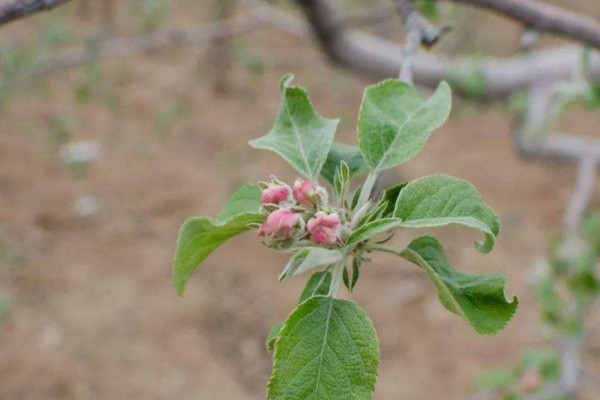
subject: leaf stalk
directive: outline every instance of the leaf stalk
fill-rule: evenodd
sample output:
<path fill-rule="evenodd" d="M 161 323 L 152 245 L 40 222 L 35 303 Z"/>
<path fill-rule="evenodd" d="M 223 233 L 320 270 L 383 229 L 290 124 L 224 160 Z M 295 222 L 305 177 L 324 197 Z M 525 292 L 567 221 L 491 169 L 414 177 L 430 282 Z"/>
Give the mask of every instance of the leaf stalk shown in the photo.
<path fill-rule="evenodd" d="M 366 204 L 369 199 L 378 176 L 378 172 L 374 171 L 370 171 L 366 178 L 362 188 L 356 208 L 357 210 L 362 208 Z"/>
<path fill-rule="evenodd" d="M 339 297 L 339 291 L 341 284 L 343 275 L 343 271 L 345 267 L 346 263 L 346 257 L 343 260 L 334 266 L 333 275 L 331 284 L 328 296 L 330 297 L 337 298 Z"/>

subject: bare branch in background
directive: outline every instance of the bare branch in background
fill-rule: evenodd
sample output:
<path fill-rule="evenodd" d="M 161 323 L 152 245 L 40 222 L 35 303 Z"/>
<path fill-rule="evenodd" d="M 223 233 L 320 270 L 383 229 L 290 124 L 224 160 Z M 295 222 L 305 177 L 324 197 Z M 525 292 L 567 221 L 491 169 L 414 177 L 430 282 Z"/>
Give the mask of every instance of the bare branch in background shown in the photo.
<path fill-rule="evenodd" d="M 580 225 L 595 190 L 593 190 L 597 180 L 597 169 L 599 160 L 597 156 L 593 155 L 583 156 L 579 163 L 575 185 L 564 218 L 564 223 L 565 231 L 570 235 L 576 235 L 579 230 Z"/>
<path fill-rule="evenodd" d="M 217 94 L 223 94 L 227 92 L 228 88 L 232 61 L 231 58 L 231 48 L 230 37 L 223 36 L 215 39 L 211 51 L 211 66 L 213 81 L 213 91 Z M 220 24 L 227 25 L 235 5 L 235 0 L 213 0 L 211 6 L 213 9 L 213 19 Z"/>
<path fill-rule="evenodd" d="M 563 237 L 568 247 L 578 242 L 582 221 L 593 196 L 597 178 L 597 172 L 600 160 L 600 141 L 587 137 L 546 132 L 555 118 L 556 109 L 571 98 L 560 98 L 565 95 L 556 91 L 556 85 L 551 82 L 539 82 L 531 89 L 525 118 L 517 134 L 517 143 L 522 154 L 535 157 L 574 161 L 578 163 L 578 167 L 574 187 L 563 220 Z M 561 372 L 559 381 L 549 385 L 540 393 L 526 398 L 526 400 L 541 400 L 562 395 L 572 399 L 576 396 L 581 375 L 581 354 L 582 334 L 565 334 L 560 338 L 559 347 L 561 362 Z"/>
<path fill-rule="evenodd" d="M 50 73 L 63 68 L 76 67 L 92 61 L 93 57 L 124 57 L 166 46 L 191 46 L 215 40 L 215 35 L 225 34 L 229 37 L 265 26 L 277 29 L 299 40 L 308 40 L 315 35 L 324 52 L 334 63 L 375 79 L 397 77 L 402 59 L 402 46 L 375 36 L 347 28 L 347 22 L 360 24 L 384 18 L 381 11 L 376 10 L 375 17 L 367 15 L 351 17 L 347 19 L 338 18 L 325 0 L 296 0 L 304 12 L 309 14 L 308 24 L 303 20 L 261 2 L 260 6 L 250 8 L 252 17 L 233 20 L 231 27 L 212 25 L 205 28 L 184 30 L 180 29 L 163 30 L 147 35 L 130 38 L 112 38 L 98 43 L 98 54 L 91 54 L 89 47 L 67 49 L 42 61 L 33 71 L 29 71 L 29 78 Z M 493 57 L 474 59 L 468 57 L 450 58 L 429 53 L 420 53 L 415 56 L 413 70 L 415 84 L 435 88 L 441 80 L 449 80 L 456 93 L 475 97 L 496 98 L 508 96 L 516 91 L 530 88 L 532 84 L 538 81 L 550 82 L 568 79 L 580 57 L 580 49 L 576 46 L 536 51 L 529 54 L 506 58 Z M 590 56 L 587 79 L 600 79 L 600 55 L 594 51 Z M 577 152 L 583 147 L 576 143 L 573 150 Z M 393 17 L 391 8 L 381 8 Z M 23 77 L 28 74 L 25 70 Z"/>
<path fill-rule="evenodd" d="M 535 0 L 450 0 L 459 3 L 463 3 L 494 11 L 521 22 L 528 27 L 536 29 L 538 31 L 545 31 L 576 40 L 596 48 L 600 49 L 600 23 L 586 16 L 572 12 L 563 8 L 546 4 Z"/>
<path fill-rule="evenodd" d="M 116 38 L 98 41 L 94 46 L 66 49 L 60 52 L 55 56 L 41 61 L 30 71 L 25 71 L 19 79 L 23 80 L 46 75 L 61 69 L 77 67 L 103 58 L 115 58 L 128 57 L 140 53 L 147 52 L 170 46 L 186 46 L 206 49 L 217 40 L 237 36 L 264 26 L 264 22 L 260 18 L 250 15 L 233 19 L 224 24 L 212 24 L 205 27 L 191 30 L 184 30 L 174 29 L 157 31 L 143 36 L 128 38 Z"/>
<path fill-rule="evenodd" d="M 43 11 L 47 11 L 66 3 L 71 0 L 8 0 L 0 3 L 0 26 L 11 21 L 18 19 Z"/>
<path fill-rule="evenodd" d="M 453 59 L 428 53 L 415 55 L 413 72 L 415 84 L 434 88 L 442 80 L 449 80 L 457 93 L 489 98 L 495 98 L 507 96 L 518 90 L 527 89 L 535 82 L 567 80 L 572 74 L 573 68 L 579 58 L 580 49 L 576 46 L 535 51 L 530 54 L 507 58 L 498 58 L 490 57 L 476 60 L 467 57 Z M 358 73 L 377 79 L 397 76 L 402 60 L 401 47 L 394 43 L 369 34 L 343 28 L 333 10 L 325 0 L 296 0 L 305 14 L 308 23 L 322 50 L 334 64 L 349 68 Z M 288 32 L 293 28 L 295 32 L 305 30 L 303 22 L 283 12 L 271 8 L 268 12 L 271 16 L 267 22 L 274 25 L 285 26 Z M 600 78 L 600 55 L 594 52 L 590 54 L 588 78 Z"/>
<path fill-rule="evenodd" d="M 400 70 L 399 79 L 412 84 L 413 82 L 413 74 L 414 62 L 418 49 L 420 45 L 431 46 L 438 42 L 442 35 L 449 27 L 438 28 L 427 21 L 412 5 L 408 0 L 393 0 L 396 7 L 402 18 L 406 34 L 405 39 L 405 43 L 402 54 L 402 62 Z"/>

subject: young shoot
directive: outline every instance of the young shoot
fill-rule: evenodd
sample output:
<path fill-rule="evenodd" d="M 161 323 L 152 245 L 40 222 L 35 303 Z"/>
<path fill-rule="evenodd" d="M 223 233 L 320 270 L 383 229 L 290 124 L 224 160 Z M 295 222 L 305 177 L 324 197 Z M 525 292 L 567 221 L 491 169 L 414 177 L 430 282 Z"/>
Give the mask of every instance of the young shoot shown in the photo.
<path fill-rule="evenodd" d="M 362 266 L 379 251 L 394 254 L 420 267 L 437 289 L 442 305 L 467 321 L 479 334 L 493 334 L 503 329 L 517 309 L 517 298 L 507 301 L 504 295 L 505 277 L 495 274 L 465 274 L 455 269 L 449 262 L 439 241 L 429 235 L 417 237 L 404 248 L 391 247 L 385 243 L 397 229 L 425 228 L 457 224 L 480 230 L 485 238 L 475 246 L 482 254 L 492 251 L 499 229 L 498 219 L 470 183 L 447 175 L 438 174 L 395 185 L 385 190 L 380 198 L 372 198 L 373 187 L 380 173 L 409 160 L 422 149 L 431 133 L 447 120 L 451 106 L 451 89 L 444 81 L 432 96 L 425 101 L 413 86 L 392 78 L 365 89 L 358 122 L 358 147 L 334 143 L 334 136 L 339 120 L 322 117 L 316 113 L 305 90 L 291 85 L 293 76 L 287 75 L 281 80 L 282 102 L 272 130 L 268 134 L 250 142 L 251 147 L 276 152 L 296 170 L 300 177 L 294 182 L 283 182 L 273 175 L 269 181 L 246 185 L 237 190 L 216 218 L 194 217 L 185 221 L 179 233 L 173 269 L 173 281 L 176 292 L 182 296 L 190 277 L 207 257 L 230 237 L 253 229 L 264 246 L 274 250 L 290 252 L 289 262 L 283 267 L 280 280 L 311 274 L 297 306 L 283 323 L 272 328 L 267 339 L 267 348 L 274 351 L 274 363 L 267 396 L 268 400 L 318 399 L 353 400 L 372 399 L 378 370 L 379 346 L 376 331 L 367 314 L 355 302 L 339 298 L 342 284 L 352 291 L 358 282 Z M 351 180 L 366 173 L 366 180 L 355 191 L 351 191 Z M 318 181 L 321 177 L 330 184 L 329 190 Z"/>

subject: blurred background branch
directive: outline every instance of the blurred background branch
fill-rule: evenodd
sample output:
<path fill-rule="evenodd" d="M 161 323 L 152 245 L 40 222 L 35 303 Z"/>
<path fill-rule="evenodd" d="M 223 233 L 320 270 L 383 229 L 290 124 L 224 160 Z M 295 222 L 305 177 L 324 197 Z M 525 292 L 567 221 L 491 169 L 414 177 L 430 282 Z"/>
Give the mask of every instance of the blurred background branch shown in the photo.
<path fill-rule="evenodd" d="M 70 1 L 71 0 L 5 0 L 0 3 L 0 25 L 43 11 L 48 11 Z"/>
<path fill-rule="evenodd" d="M 600 49 L 600 23 L 586 16 L 575 13 L 560 7 L 554 6 L 535 0 L 450 0 L 455 2 L 467 4 L 485 9 L 494 11 L 521 22 L 528 27 L 533 28 L 539 31 L 544 31 L 556 34 L 576 40 L 596 48 Z"/>

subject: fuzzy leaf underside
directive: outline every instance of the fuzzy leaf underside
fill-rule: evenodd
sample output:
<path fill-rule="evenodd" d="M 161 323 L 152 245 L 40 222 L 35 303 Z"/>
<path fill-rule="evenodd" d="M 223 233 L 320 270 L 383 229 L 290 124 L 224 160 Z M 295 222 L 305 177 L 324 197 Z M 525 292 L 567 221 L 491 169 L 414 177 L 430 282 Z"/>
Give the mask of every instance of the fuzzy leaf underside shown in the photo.
<path fill-rule="evenodd" d="M 445 122 L 449 115 L 451 106 L 451 89 L 445 81 L 441 83 L 432 97 L 424 102 L 418 92 L 413 86 L 399 80 L 389 79 L 367 88 L 364 94 L 359 115 L 358 130 L 359 146 L 364 156 L 366 162 L 372 170 L 380 171 L 393 167 L 406 161 L 418 153 L 423 147 L 433 130 L 437 129 Z"/>
<path fill-rule="evenodd" d="M 268 385 L 267 400 L 327 399 L 332 400 L 372 400 L 376 380 L 379 361 L 379 349 L 377 336 L 374 328 L 366 313 L 355 302 L 316 295 L 304 302 L 290 314 L 275 343 L 274 363 L 272 375 Z"/>
<path fill-rule="evenodd" d="M 241 213 L 256 213 L 262 207 L 261 198 L 261 191 L 257 184 L 253 183 L 244 185 L 235 191 L 216 219 L 225 221 Z"/>
<path fill-rule="evenodd" d="M 294 277 L 316 268 L 325 267 L 340 262 L 343 258 L 343 254 L 339 251 L 316 247 L 309 248 L 309 252 L 298 267 L 293 273 Z"/>
<path fill-rule="evenodd" d="M 485 234 L 485 241 L 476 243 L 476 247 L 480 252 L 487 253 L 493 249 L 496 237 L 499 233 L 500 225 L 495 213 L 484 203 L 480 195 L 474 186 L 468 182 L 447 175 L 440 174 L 429 176 L 415 180 L 409 183 L 401 190 L 397 200 L 394 215 L 402 220 L 402 227 L 415 228 L 437 227 L 455 223 L 480 230 Z"/>
<path fill-rule="evenodd" d="M 346 246 L 351 246 L 368 239 L 378 234 L 386 232 L 396 228 L 402 225 L 402 220 L 399 218 L 383 218 L 381 219 L 375 220 L 363 225 L 357 229 L 347 238 L 346 242 Z"/>
<path fill-rule="evenodd" d="M 401 256 L 422 268 L 434 284 L 438 290 L 440 301 L 450 311 L 465 318 L 479 334 L 493 334 L 502 330 L 515 313 L 519 302 L 515 296 L 510 303 L 506 299 L 504 293 L 506 278 L 498 274 L 466 274 L 456 270 L 448 263 L 441 244 L 432 236 L 422 236 L 412 241 L 406 249 L 402 251 Z"/>
<path fill-rule="evenodd" d="M 282 157 L 304 176 L 312 180 L 316 180 L 327 158 L 339 120 L 323 118 L 316 113 L 305 90 L 301 88 L 289 86 L 291 76 L 282 78 L 283 99 L 274 126 L 268 134 L 259 138 L 250 141 L 250 145 L 255 148 L 274 151 Z"/>
<path fill-rule="evenodd" d="M 345 161 L 350 170 L 350 178 L 358 176 L 368 170 L 368 167 L 360 150 L 356 147 L 333 142 L 332 146 L 329 152 L 326 160 L 321 171 L 321 176 L 325 178 L 329 183 L 334 184 L 334 178 L 336 169 L 340 166 L 341 161 Z"/>
<path fill-rule="evenodd" d="M 257 213 L 241 213 L 226 221 L 222 221 L 207 217 L 198 217 L 190 218 L 184 222 L 180 230 L 177 242 L 172 277 L 174 287 L 178 295 L 183 295 L 190 276 L 195 272 L 201 262 L 202 262 L 216 249 L 224 242 L 234 236 L 250 229 L 248 225 L 252 223 L 262 223 L 266 217 Z"/>
<path fill-rule="evenodd" d="M 324 268 L 343 260 L 343 254 L 337 250 L 333 250 L 317 247 L 309 247 L 298 250 L 290 259 L 280 276 L 279 280 L 283 280 L 291 276 L 297 276 L 307 271 L 320 268 Z"/>

